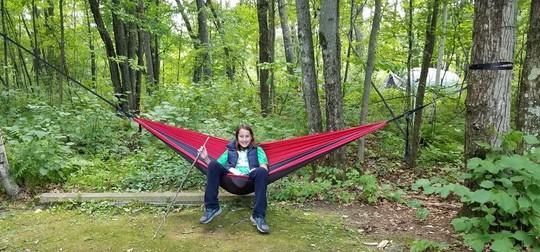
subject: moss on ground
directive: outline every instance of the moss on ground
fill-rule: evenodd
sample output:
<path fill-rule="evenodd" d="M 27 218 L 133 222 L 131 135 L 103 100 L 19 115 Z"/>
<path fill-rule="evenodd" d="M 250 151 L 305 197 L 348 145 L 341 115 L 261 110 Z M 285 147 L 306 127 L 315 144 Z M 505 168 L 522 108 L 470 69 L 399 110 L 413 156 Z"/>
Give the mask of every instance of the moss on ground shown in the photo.
<path fill-rule="evenodd" d="M 362 237 L 355 232 L 344 228 L 341 218 L 335 215 L 301 211 L 285 206 L 271 205 L 268 211 L 267 221 L 273 232 L 268 235 L 259 234 L 249 219 L 251 208 L 239 205 L 225 205 L 222 215 L 205 225 L 199 225 L 198 220 L 202 212 L 202 207 L 183 207 L 175 208 L 171 211 L 157 237 L 152 239 L 163 217 L 165 208 L 132 205 L 123 207 L 106 205 L 99 203 L 92 203 L 54 207 L 42 210 L 13 207 L 0 209 L 0 251 L 179 251 L 351 251 L 375 251 L 375 248 L 362 246 Z"/>

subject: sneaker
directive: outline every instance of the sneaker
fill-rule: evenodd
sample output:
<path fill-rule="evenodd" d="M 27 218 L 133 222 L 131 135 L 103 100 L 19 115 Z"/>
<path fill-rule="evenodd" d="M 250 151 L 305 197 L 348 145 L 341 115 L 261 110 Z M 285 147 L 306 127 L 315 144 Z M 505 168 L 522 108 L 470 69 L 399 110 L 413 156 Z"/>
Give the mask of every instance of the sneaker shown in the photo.
<path fill-rule="evenodd" d="M 266 234 L 270 232 L 270 229 L 264 218 L 265 217 L 254 217 L 252 214 L 250 218 L 250 219 L 253 223 L 253 224 L 257 226 L 258 231 L 264 234 Z"/>
<path fill-rule="evenodd" d="M 206 224 L 213 220 L 213 218 L 221 214 L 222 211 L 221 208 L 217 208 L 219 209 L 205 209 L 205 211 L 202 217 L 200 218 L 199 223 L 202 224 Z"/>

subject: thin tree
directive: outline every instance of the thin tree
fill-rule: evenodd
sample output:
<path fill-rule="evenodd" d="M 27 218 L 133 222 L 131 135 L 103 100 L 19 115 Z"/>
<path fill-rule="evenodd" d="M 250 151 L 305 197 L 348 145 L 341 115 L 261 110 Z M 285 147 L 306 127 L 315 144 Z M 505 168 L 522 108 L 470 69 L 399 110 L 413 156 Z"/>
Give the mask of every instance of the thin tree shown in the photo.
<path fill-rule="evenodd" d="M 368 109 L 369 105 L 371 88 L 372 78 L 372 74 L 374 69 L 375 57 L 375 53 L 377 42 L 377 35 L 380 27 L 381 15 L 381 7 L 382 5 L 381 0 L 375 0 L 375 10 L 373 18 L 368 50 L 367 60 L 365 68 L 365 77 L 364 82 L 362 102 L 360 116 L 359 124 L 362 125 L 364 124 L 368 113 Z M 363 137 L 358 140 L 359 145 L 357 151 L 357 156 L 359 164 L 363 163 L 365 152 L 365 138 Z"/>
<path fill-rule="evenodd" d="M 343 97 L 341 83 L 341 56 L 340 58 L 341 49 L 339 31 L 339 0 L 322 0 L 321 3 L 319 42 L 322 51 L 323 61 L 323 71 L 326 100 L 326 131 L 333 131 L 344 129 L 343 108 Z M 331 165 L 342 167 L 345 159 L 345 152 L 342 147 L 331 154 L 329 160 Z"/>
<path fill-rule="evenodd" d="M 285 0 L 278 0 L 278 9 L 280 20 L 281 27 L 283 35 L 285 57 L 287 64 L 287 71 L 290 76 L 294 75 L 294 65 L 295 61 L 294 50 L 292 41 L 291 32 L 289 25 L 288 17 L 285 4 Z"/>
<path fill-rule="evenodd" d="M 540 1 L 535 1 L 531 1 L 530 12 L 529 31 L 527 35 L 527 44 L 525 61 L 523 67 L 523 71 L 520 82 L 518 110 L 516 121 L 517 130 L 521 131 L 527 134 L 538 136 L 540 135 L 540 115 L 538 112 L 540 109 Z"/>
<path fill-rule="evenodd" d="M 259 68 L 258 66 L 259 78 L 260 93 L 261 113 L 264 118 L 271 112 L 270 101 L 270 89 L 269 87 L 270 71 L 269 67 L 265 65 L 271 62 L 271 49 L 269 27 L 268 22 L 269 8 L 269 4 L 268 0 L 257 0 L 257 13 L 259 29 L 259 40 L 258 38 L 259 46 Z"/>
<path fill-rule="evenodd" d="M 474 157 L 484 158 L 487 153 L 486 149 L 476 143 L 483 142 L 493 146 L 500 146 L 500 134 L 507 132 L 510 128 L 511 82 L 513 75 L 512 70 L 470 70 L 467 78 L 466 117 L 465 140 L 465 160 Z M 512 62 L 514 54 L 517 0 L 477 0 L 474 4 L 473 42 L 471 63 L 472 65 L 502 62 Z"/>
<path fill-rule="evenodd" d="M 225 63 L 226 73 L 228 77 L 231 81 L 234 81 L 235 77 L 236 67 L 235 59 L 233 55 L 231 53 L 231 48 L 227 45 L 223 46 L 225 58 Z M 211 0 L 207 0 L 206 2 L 206 6 L 210 9 L 214 19 L 214 23 L 220 35 L 223 37 L 225 36 L 225 31 L 223 27 L 223 23 L 220 16 L 219 15 Z"/>
<path fill-rule="evenodd" d="M 212 72 L 211 67 L 211 63 L 209 51 L 209 35 L 207 21 L 207 17 L 205 5 L 204 0 L 196 0 L 197 9 L 198 39 L 198 47 L 202 53 L 198 53 L 196 65 L 197 64 L 200 66 L 196 69 L 193 80 L 196 84 L 201 81 L 206 81 L 210 79 Z"/>
<path fill-rule="evenodd" d="M 306 111 L 308 133 L 311 134 L 319 133 L 323 131 L 321 110 L 318 92 L 317 75 L 315 69 L 315 62 L 313 40 L 311 25 L 310 9 L 309 0 L 296 0 L 296 11 L 298 26 L 298 32 L 300 48 L 300 64 L 302 72 L 302 86 L 303 90 L 302 94 Z"/>
<path fill-rule="evenodd" d="M 440 0 L 433 0 L 432 9 L 428 15 L 426 32 L 426 36 L 424 48 L 419 82 L 417 89 L 415 103 L 415 107 L 422 107 L 424 104 L 424 99 L 426 83 L 428 71 L 433 55 L 435 44 L 435 40 L 438 11 L 439 9 Z M 414 117 L 411 150 L 409 159 L 407 160 L 407 164 L 411 167 L 415 166 L 419 150 L 420 138 L 420 132 L 422 124 L 422 108 L 416 112 Z"/>

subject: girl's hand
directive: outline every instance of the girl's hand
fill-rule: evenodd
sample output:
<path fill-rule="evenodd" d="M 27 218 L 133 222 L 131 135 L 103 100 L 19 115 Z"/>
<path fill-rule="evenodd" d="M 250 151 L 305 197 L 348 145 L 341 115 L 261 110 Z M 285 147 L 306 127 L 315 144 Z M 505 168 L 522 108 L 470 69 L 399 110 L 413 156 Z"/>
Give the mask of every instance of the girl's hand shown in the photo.
<path fill-rule="evenodd" d="M 199 156 L 202 160 L 206 160 L 208 158 L 208 154 L 206 148 L 203 146 L 202 146 L 198 149 L 199 155 Z"/>

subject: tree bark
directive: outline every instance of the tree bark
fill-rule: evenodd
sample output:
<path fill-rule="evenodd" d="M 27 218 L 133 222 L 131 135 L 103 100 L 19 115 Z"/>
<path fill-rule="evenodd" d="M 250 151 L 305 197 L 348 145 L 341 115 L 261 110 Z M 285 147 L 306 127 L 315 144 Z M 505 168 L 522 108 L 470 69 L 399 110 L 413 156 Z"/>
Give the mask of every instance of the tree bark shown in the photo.
<path fill-rule="evenodd" d="M 127 109 L 127 104 L 124 99 L 123 94 L 125 93 L 123 89 L 120 77 L 120 73 L 118 65 L 114 59 L 117 57 L 113 42 L 104 24 L 99 8 L 99 3 L 95 0 L 89 0 L 90 8 L 93 15 L 95 24 L 102 39 L 104 43 L 108 61 L 109 70 L 114 91 L 117 98 L 122 109 Z"/>
<path fill-rule="evenodd" d="M 271 44 L 270 43 L 268 21 L 268 13 L 269 5 L 268 0 L 257 0 L 257 12 L 259 29 L 259 64 L 265 64 L 270 63 L 270 48 Z M 270 92 L 268 83 L 270 75 L 270 71 L 268 66 L 258 67 L 259 71 L 260 98 L 261 108 L 261 115 L 265 118 L 271 112 L 270 103 Z"/>
<path fill-rule="evenodd" d="M 206 81 L 210 79 L 212 74 L 210 59 L 209 48 L 209 39 L 206 10 L 204 0 L 196 0 L 197 8 L 197 13 L 198 35 L 198 40 L 200 44 L 199 48 L 202 48 L 201 52 L 198 54 L 197 58 L 198 63 L 197 63 L 200 67 L 201 81 Z"/>
<path fill-rule="evenodd" d="M 8 196 L 12 197 L 16 197 L 19 193 L 20 189 L 16 183 L 14 183 L 10 176 L 9 171 L 9 166 L 8 161 L 5 150 L 3 136 L 2 137 L 2 132 L 0 130 L 0 178 L 2 182 L 3 187 Z"/>
<path fill-rule="evenodd" d="M 465 160 L 474 157 L 484 158 L 488 151 L 475 143 L 484 142 L 494 146 L 500 146 L 500 134 L 508 131 L 510 127 L 511 83 L 513 72 L 509 70 L 470 70 L 468 74 L 468 80 L 466 104 L 465 155 Z M 473 28 L 473 43 L 471 64 L 479 64 L 508 61 L 513 62 L 515 40 L 517 1 L 513 0 L 477 0 L 474 5 L 475 17 Z"/>
<path fill-rule="evenodd" d="M 424 105 L 424 99 L 426 83 L 428 72 L 434 51 L 437 20 L 440 0 L 434 0 L 431 13 L 428 17 L 427 23 L 428 23 L 426 30 L 426 38 L 423 53 L 420 77 L 417 92 L 415 107 L 420 107 Z M 416 112 L 414 117 L 412 137 L 412 141 L 410 157 L 407 161 L 409 167 L 415 166 L 419 151 L 420 137 L 422 122 L 422 108 Z"/>
<path fill-rule="evenodd" d="M 302 72 L 302 80 L 303 96 L 307 117 L 307 123 L 308 133 L 311 134 L 319 133 L 323 131 L 321 110 L 318 92 L 317 75 L 315 71 L 315 63 L 313 41 L 311 26 L 310 8 L 308 0 L 296 0 L 296 8 L 298 27 L 298 33 L 300 42 L 301 56 L 300 60 Z"/>
<path fill-rule="evenodd" d="M 339 29 L 339 0 L 322 0 L 321 5 L 319 38 L 322 51 L 323 61 L 323 72 L 325 84 L 326 104 L 326 108 L 327 122 L 326 120 L 327 131 L 336 131 L 344 128 L 343 109 L 343 97 L 341 85 L 341 67 Z M 342 147 L 331 154 L 329 160 L 331 165 L 338 167 L 342 167 L 345 159 L 345 153 Z"/>
<path fill-rule="evenodd" d="M 361 110 L 359 124 L 362 125 L 364 124 L 368 113 L 369 104 L 372 78 L 372 74 L 374 69 L 375 57 L 375 53 L 377 42 L 377 35 L 380 27 L 381 15 L 381 7 L 382 5 L 381 0 L 375 0 L 375 9 L 370 37 L 368 50 L 367 61 L 365 69 L 365 75 Z M 362 164 L 365 156 L 365 138 L 363 137 L 358 140 L 359 144 L 357 152 L 358 163 Z"/>
<path fill-rule="evenodd" d="M 278 9 L 280 18 L 280 22 L 282 30 L 284 43 L 285 58 L 287 63 L 287 71 L 290 76 L 294 75 L 294 67 L 295 59 L 291 33 L 289 25 L 288 17 L 285 6 L 284 0 L 278 0 Z"/>
<path fill-rule="evenodd" d="M 533 135 L 538 137 L 540 133 L 540 1 L 531 0 L 530 14 L 529 31 L 527 35 L 527 45 L 525 61 L 523 67 L 523 71 L 520 83 L 519 93 L 518 114 L 516 122 L 517 126 L 517 130 L 521 131 L 526 134 Z"/>

